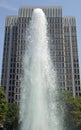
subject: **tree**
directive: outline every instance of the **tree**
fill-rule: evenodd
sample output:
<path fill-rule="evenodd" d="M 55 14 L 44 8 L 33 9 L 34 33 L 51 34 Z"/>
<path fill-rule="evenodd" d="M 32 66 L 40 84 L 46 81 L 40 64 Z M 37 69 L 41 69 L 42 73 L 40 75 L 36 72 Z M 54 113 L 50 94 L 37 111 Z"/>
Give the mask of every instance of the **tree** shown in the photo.
<path fill-rule="evenodd" d="M 8 130 L 12 130 L 15 129 L 16 130 L 18 127 L 18 123 L 19 115 L 19 111 L 18 107 L 14 102 L 12 105 L 11 103 L 8 107 L 8 110 L 6 118 L 6 124 L 5 124 Z"/>
<path fill-rule="evenodd" d="M 73 103 L 73 110 L 71 110 L 71 111 L 73 118 L 73 122 L 74 126 L 77 130 L 81 130 L 81 98 L 74 98 Z"/>
<path fill-rule="evenodd" d="M 65 109 L 65 114 L 64 119 L 65 125 L 67 130 L 73 130 L 71 129 L 76 130 L 81 130 L 81 98 L 76 97 L 74 98 L 71 94 L 70 92 L 65 92 L 61 93 L 61 94 L 60 98 L 61 96 L 60 100 L 61 98 L 61 102 Z"/>
<path fill-rule="evenodd" d="M 5 95 L 5 94 L 2 88 L 0 86 L 0 122 L 4 123 L 4 122 L 6 118 L 7 110 L 8 110 L 7 101 Z"/>

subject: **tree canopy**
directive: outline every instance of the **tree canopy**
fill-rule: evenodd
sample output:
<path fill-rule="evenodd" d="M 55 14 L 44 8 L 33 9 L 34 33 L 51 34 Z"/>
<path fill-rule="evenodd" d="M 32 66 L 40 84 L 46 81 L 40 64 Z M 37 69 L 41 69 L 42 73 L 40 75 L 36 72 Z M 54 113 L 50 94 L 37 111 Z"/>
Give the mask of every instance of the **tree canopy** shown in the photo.
<path fill-rule="evenodd" d="M 1 86 L 0 88 L 0 122 L 4 122 L 6 118 L 7 111 L 8 109 L 7 102 L 4 91 L 3 90 Z"/>
<path fill-rule="evenodd" d="M 8 130 L 15 129 L 19 128 L 18 127 L 18 123 L 19 115 L 19 109 L 17 105 L 18 104 L 12 103 L 14 104 L 9 104 L 8 106 L 8 110 L 6 118 L 6 124 L 4 125 L 6 125 Z"/>
<path fill-rule="evenodd" d="M 70 92 L 63 92 L 61 95 L 61 101 L 64 106 L 65 110 L 64 123 L 65 121 L 66 130 L 73 130 L 71 129 L 76 130 L 81 130 L 81 98 L 80 97 L 76 97 L 74 98 L 71 94 Z"/>

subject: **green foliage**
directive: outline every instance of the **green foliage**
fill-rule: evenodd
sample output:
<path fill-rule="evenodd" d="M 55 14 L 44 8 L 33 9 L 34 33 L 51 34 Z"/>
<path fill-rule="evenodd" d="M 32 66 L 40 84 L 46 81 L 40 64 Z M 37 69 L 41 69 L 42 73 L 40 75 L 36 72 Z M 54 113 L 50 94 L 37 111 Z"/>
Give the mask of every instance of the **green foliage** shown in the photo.
<path fill-rule="evenodd" d="M 65 110 L 64 115 L 64 123 L 66 128 L 64 129 L 69 130 L 81 130 L 81 98 L 76 97 L 75 99 L 71 94 L 72 93 L 65 91 L 67 92 L 63 92 L 59 94 L 59 98 L 57 98 L 57 101 L 59 105 L 59 111 L 61 112 L 63 108 Z M 0 86 L 0 122 L 4 123 L 5 121 L 5 125 L 7 129 L 8 130 L 13 130 L 11 129 L 17 130 L 18 128 L 19 113 L 19 109 L 17 105 L 13 103 L 14 104 L 7 105 L 7 100 L 6 102 L 5 94 L 2 88 Z"/>
<path fill-rule="evenodd" d="M 81 98 L 76 97 L 76 98 L 73 97 L 70 92 L 65 92 L 61 93 L 61 94 L 60 98 L 61 96 L 61 101 L 65 107 L 65 118 L 64 116 L 65 125 L 67 129 L 68 130 L 73 130 L 71 129 L 76 130 L 81 130 Z"/>
<path fill-rule="evenodd" d="M 4 122 L 6 117 L 8 106 L 7 105 L 7 101 L 5 95 L 5 94 L 2 88 L 0 86 L 0 122 Z"/>
<path fill-rule="evenodd" d="M 8 130 L 15 129 L 19 128 L 18 127 L 18 122 L 19 114 L 19 110 L 17 105 L 13 103 L 14 104 L 10 104 L 8 107 L 8 110 L 6 118 L 6 125 Z"/>

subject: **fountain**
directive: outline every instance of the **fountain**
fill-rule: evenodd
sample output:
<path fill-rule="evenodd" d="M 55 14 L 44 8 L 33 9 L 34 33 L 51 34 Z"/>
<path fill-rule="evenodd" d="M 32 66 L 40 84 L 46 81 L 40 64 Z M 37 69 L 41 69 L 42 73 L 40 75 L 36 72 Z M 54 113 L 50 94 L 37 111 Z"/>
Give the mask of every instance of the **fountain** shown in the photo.
<path fill-rule="evenodd" d="M 29 27 L 29 31 L 27 31 L 26 39 L 26 43 L 25 54 L 23 60 L 23 67 L 24 73 L 23 78 L 21 84 L 21 91 L 20 110 L 20 121 L 22 122 L 21 126 L 21 130 L 63 130 L 63 123 L 61 114 L 61 112 L 59 116 L 58 103 L 57 99 L 58 95 L 56 80 L 56 74 L 54 68 L 51 61 L 49 49 L 48 45 L 48 41 L 47 22 L 44 12 L 43 13 L 42 9 L 36 8 L 38 9 L 34 9 L 31 21 Z"/>

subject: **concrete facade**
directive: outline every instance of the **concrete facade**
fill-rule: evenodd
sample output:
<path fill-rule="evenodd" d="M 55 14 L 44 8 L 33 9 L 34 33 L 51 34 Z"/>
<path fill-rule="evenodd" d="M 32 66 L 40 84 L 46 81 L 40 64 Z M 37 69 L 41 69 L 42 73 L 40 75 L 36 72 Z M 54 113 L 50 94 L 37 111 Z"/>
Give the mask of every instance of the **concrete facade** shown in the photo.
<path fill-rule="evenodd" d="M 47 18 L 48 24 L 48 30 L 49 42 L 50 52 L 51 58 L 57 73 L 58 87 L 61 90 L 70 90 L 74 97 L 77 96 L 81 96 L 80 82 L 79 65 L 78 57 L 77 42 L 76 22 L 75 17 L 63 17 L 62 14 L 62 8 L 60 7 L 39 7 L 43 9 Z M 9 103 L 15 102 L 17 103 L 19 102 L 20 94 L 20 88 L 22 69 L 22 55 L 24 54 L 25 46 L 25 39 L 26 29 L 28 29 L 30 20 L 31 20 L 32 12 L 35 7 L 21 7 L 19 10 L 18 15 L 17 17 L 13 16 L 10 16 L 6 18 L 5 31 L 4 45 L 3 58 L 2 71 L 1 84 L 4 89 L 7 98 Z"/>

